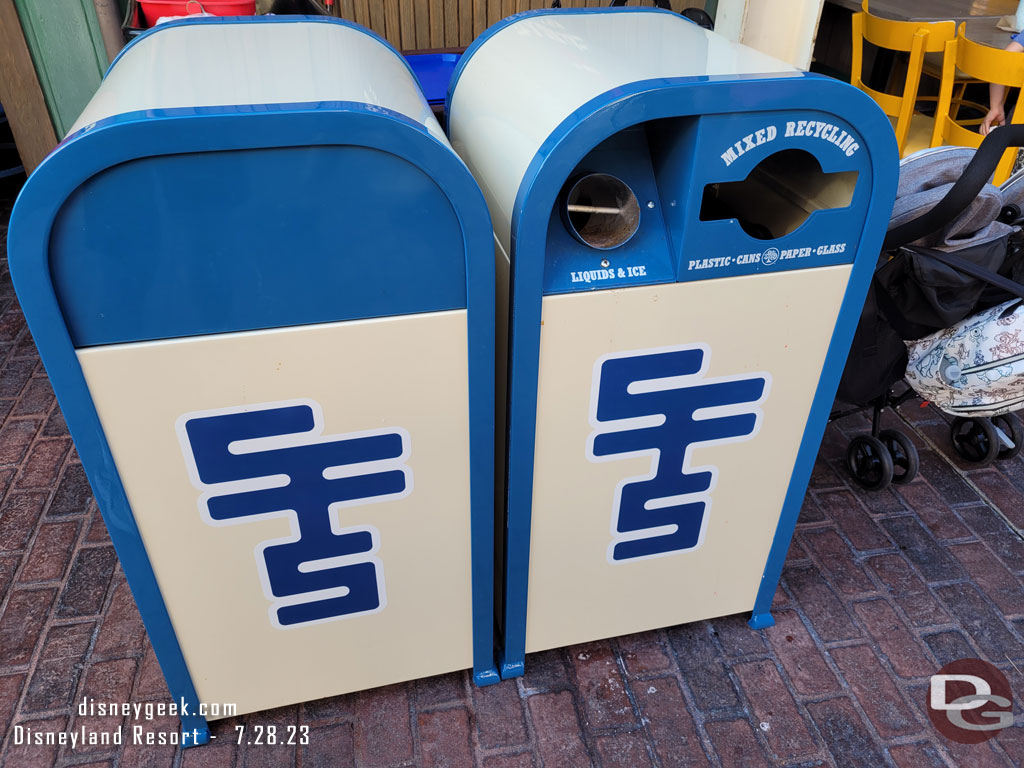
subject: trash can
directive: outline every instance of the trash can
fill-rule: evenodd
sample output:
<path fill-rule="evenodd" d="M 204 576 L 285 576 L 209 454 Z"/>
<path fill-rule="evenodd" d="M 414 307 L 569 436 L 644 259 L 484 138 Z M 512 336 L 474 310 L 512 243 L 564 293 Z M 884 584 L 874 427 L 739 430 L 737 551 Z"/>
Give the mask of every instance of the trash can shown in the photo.
<path fill-rule="evenodd" d="M 14 210 L 8 243 L 14 285 L 174 698 L 189 705 L 182 722 L 192 742 L 208 739 L 205 718 L 264 709 L 473 666 L 477 683 L 496 682 L 493 628 L 493 238 L 482 193 L 438 126 L 403 58 L 382 40 L 357 25 L 319 17 L 190 20 L 162 25 L 124 48 L 69 136 L 29 179 Z"/>
<path fill-rule="evenodd" d="M 754 627 L 768 626 L 774 592 L 893 202 L 898 160 L 891 126 L 870 99 L 844 83 L 806 73 L 724 38 L 666 10 L 629 8 L 544 10 L 516 15 L 488 29 L 462 57 L 448 92 L 449 137 L 487 196 L 496 234 L 499 305 L 507 295 L 508 313 L 499 308 L 499 344 L 508 343 L 506 472 L 502 675 L 520 674 L 525 653 L 744 611 Z"/>

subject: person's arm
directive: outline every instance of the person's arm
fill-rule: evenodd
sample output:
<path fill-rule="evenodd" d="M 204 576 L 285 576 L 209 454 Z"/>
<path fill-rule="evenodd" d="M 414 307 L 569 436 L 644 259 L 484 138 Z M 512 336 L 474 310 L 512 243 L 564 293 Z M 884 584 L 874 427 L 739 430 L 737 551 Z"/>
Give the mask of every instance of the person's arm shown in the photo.
<path fill-rule="evenodd" d="M 1007 92 L 1006 87 L 1000 84 L 990 83 L 989 88 L 989 94 L 990 108 L 979 127 L 979 133 L 986 136 L 992 127 L 1004 125 L 1005 121 L 1004 104 Z M 1005 50 L 1016 52 L 1024 52 L 1024 44 L 1022 44 L 1024 33 L 1018 33 L 1007 46 Z"/>

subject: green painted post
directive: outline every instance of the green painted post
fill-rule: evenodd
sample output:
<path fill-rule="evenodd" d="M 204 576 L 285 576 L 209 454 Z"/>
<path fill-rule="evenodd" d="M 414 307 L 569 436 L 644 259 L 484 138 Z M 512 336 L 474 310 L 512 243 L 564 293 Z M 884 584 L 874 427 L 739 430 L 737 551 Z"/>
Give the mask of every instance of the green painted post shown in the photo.
<path fill-rule="evenodd" d="M 97 89 L 108 61 L 92 0 L 14 0 L 48 109 L 59 137 L 64 136 Z"/>

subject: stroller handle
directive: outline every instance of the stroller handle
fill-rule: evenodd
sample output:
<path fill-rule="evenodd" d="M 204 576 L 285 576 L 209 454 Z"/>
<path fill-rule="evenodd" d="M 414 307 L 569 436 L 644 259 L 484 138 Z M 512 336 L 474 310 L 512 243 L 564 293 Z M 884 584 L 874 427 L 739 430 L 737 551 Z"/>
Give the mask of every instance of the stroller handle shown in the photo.
<path fill-rule="evenodd" d="M 932 208 L 917 218 L 896 227 L 888 232 L 882 246 L 883 251 L 893 250 L 916 240 L 950 222 L 969 206 L 991 177 L 1004 151 L 1011 146 L 1019 147 L 1024 146 L 1024 124 L 1015 125 L 1009 124 L 990 132 L 981 143 L 975 155 L 946 195 Z"/>

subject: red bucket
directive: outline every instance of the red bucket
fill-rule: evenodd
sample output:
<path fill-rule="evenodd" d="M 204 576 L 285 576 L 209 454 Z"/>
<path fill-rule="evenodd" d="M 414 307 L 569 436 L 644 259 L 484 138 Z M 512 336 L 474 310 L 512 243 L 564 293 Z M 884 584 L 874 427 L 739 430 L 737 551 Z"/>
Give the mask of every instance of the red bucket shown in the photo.
<path fill-rule="evenodd" d="M 255 15 L 255 0 L 197 0 L 188 0 L 184 3 L 180 0 L 139 0 L 145 22 L 150 27 L 156 24 L 158 18 L 165 16 L 185 16 L 205 12 L 217 16 L 232 16 Z"/>

